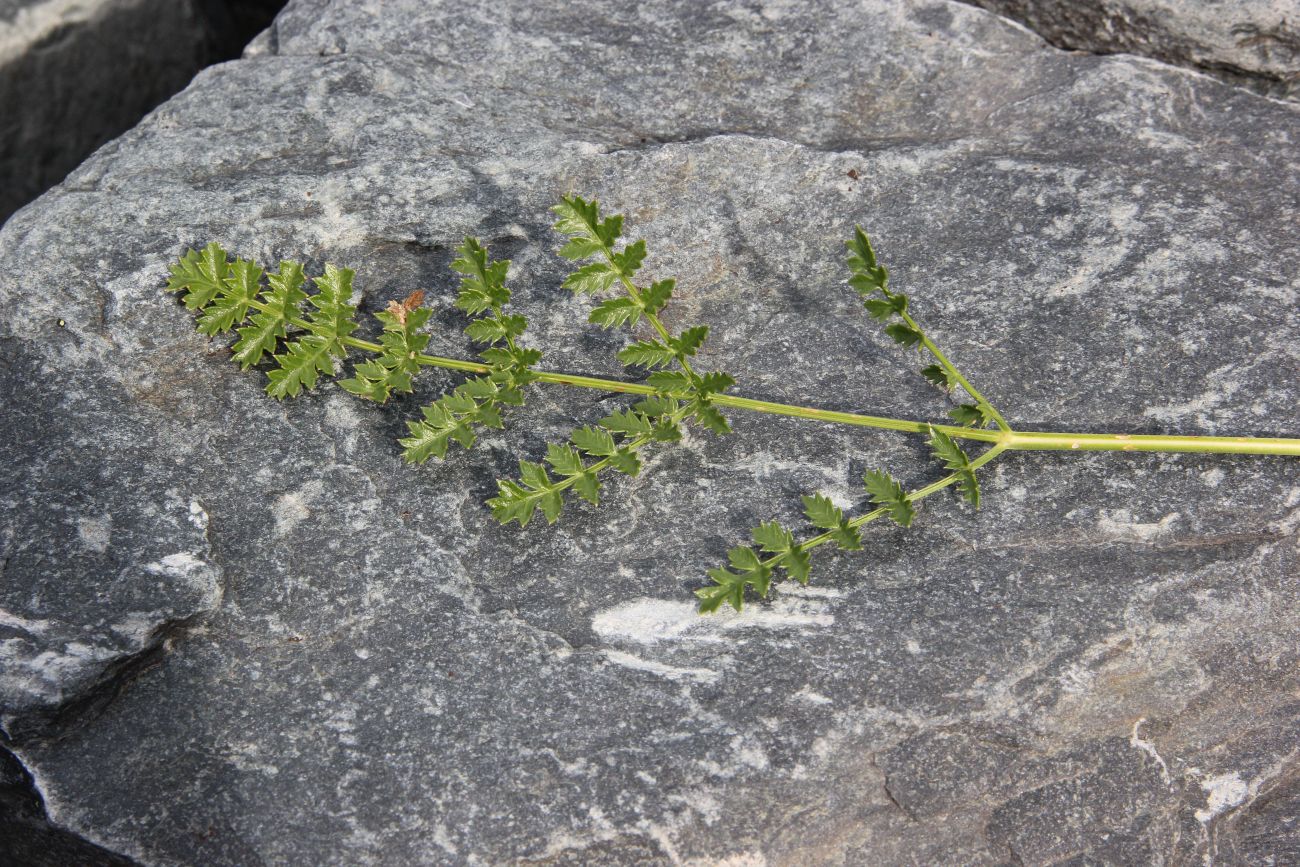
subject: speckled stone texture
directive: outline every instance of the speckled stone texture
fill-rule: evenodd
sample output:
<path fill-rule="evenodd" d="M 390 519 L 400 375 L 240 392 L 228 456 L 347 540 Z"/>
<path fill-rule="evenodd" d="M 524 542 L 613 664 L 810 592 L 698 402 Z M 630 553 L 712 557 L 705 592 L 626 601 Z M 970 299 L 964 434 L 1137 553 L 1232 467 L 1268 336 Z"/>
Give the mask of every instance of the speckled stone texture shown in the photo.
<path fill-rule="evenodd" d="M 1059 47 L 1105 53 L 1126 52 L 1193 67 L 1281 98 L 1300 99 L 1300 3 L 1295 0 L 967 0 L 974 4 L 1016 19 Z"/>
<path fill-rule="evenodd" d="M 418 406 L 458 380 L 430 370 L 413 397 L 376 408 L 333 387 L 278 405 L 161 290 L 171 258 L 210 239 L 268 263 L 290 257 L 355 266 L 368 311 L 421 287 L 434 303 L 432 351 L 468 354 L 447 263 L 465 232 L 514 260 L 511 281 L 547 368 L 624 376 L 613 355 L 628 337 L 584 324 L 588 301 L 567 296 L 546 208 L 568 190 L 599 196 L 649 242 L 648 274 L 680 278 L 667 322 L 716 326 L 701 365 L 731 371 L 743 395 L 906 417 L 942 418 L 946 402 L 863 313 L 844 281 L 841 240 L 862 222 L 921 321 L 1014 423 L 1030 430 L 1298 434 L 1297 107 L 1146 60 L 1061 53 L 995 15 L 958 3 L 389 3 L 293 2 L 245 60 L 216 67 L 0 230 L 0 351 L 3 394 L 0 621 L 8 740 L 54 827 L 141 864 L 807 864 L 1288 863 L 1299 853 L 1300 467 L 1293 459 L 1108 454 L 1011 454 L 990 468 L 978 514 L 952 497 L 927 500 L 912 531 L 873 525 L 863 553 L 818 553 L 810 587 L 784 585 L 742 615 L 694 616 L 691 591 L 760 518 L 799 522 L 798 495 L 818 489 L 856 510 L 864 468 L 887 467 L 911 487 L 938 477 L 918 438 L 737 412 L 728 438 L 699 434 L 651 453 L 641 478 L 610 483 L 602 507 L 571 506 L 557 526 L 494 527 L 481 503 L 520 457 L 627 402 L 619 396 L 539 386 L 506 429 L 444 463 L 406 468 L 394 441 Z"/>

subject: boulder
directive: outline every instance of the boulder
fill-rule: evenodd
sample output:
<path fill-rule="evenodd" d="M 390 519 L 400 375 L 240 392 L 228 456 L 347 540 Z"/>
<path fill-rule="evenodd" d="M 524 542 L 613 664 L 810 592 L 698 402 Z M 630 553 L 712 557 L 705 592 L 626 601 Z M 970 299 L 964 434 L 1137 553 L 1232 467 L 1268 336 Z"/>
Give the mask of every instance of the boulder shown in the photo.
<path fill-rule="evenodd" d="M 777 518 L 803 529 L 798 496 L 818 490 L 857 512 L 864 469 L 886 468 L 914 488 L 940 476 L 918 437 L 733 411 L 734 434 L 654 448 L 639 478 L 610 481 L 600 508 L 571 504 L 556 526 L 497 527 L 482 504 L 520 458 L 629 402 L 617 394 L 536 385 L 502 430 L 442 462 L 406 467 L 395 440 L 421 406 L 460 380 L 431 369 L 411 395 L 377 407 L 328 384 L 279 404 L 162 289 L 175 256 L 213 240 L 268 266 L 284 258 L 354 267 L 367 312 L 421 287 L 434 307 L 431 352 L 469 356 L 448 262 L 466 233 L 513 261 L 509 281 L 546 368 L 625 378 L 614 354 L 629 338 L 585 323 L 591 300 L 569 295 L 547 208 L 569 191 L 596 196 L 648 242 L 647 274 L 679 278 L 667 324 L 714 326 L 699 366 L 733 373 L 739 394 L 825 408 L 940 420 L 950 403 L 864 312 L 846 283 L 841 241 L 863 224 L 920 322 L 1017 427 L 1048 430 L 1295 435 L 1297 431 L 1296 107 L 1150 60 L 1062 53 L 997 15 L 943 0 L 687 4 L 590 0 L 570 4 L 293 1 L 243 60 L 214 67 L 0 229 L 0 389 L 8 410 L 0 432 L 4 722 L 29 826 L 37 802 L 49 833 L 145 865 L 528 863 L 830 864 L 1283 861 L 1296 850 L 1299 492 L 1294 458 L 1016 452 L 990 467 L 978 513 L 953 496 L 927 499 L 912 530 L 872 524 L 861 553 L 817 551 L 810 586 L 785 582 L 743 612 L 697 617 L 691 592 L 760 519 Z"/>
<path fill-rule="evenodd" d="M 1300 4 L 1286 0 L 1102 0 L 1098 2 L 1072 2 L 1068 0 L 969 0 L 977 5 L 1019 21 L 1058 47 L 1102 53 L 1132 53 L 1175 64 L 1188 66 L 1280 98 L 1296 99 L 1300 92 Z"/>
<path fill-rule="evenodd" d="M 136 124 L 145 113 L 180 89 L 206 64 L 235 55 L 283 3 L 279 0 L 0 0 L 0 222 L 80 164 L 93 150 Z"/>

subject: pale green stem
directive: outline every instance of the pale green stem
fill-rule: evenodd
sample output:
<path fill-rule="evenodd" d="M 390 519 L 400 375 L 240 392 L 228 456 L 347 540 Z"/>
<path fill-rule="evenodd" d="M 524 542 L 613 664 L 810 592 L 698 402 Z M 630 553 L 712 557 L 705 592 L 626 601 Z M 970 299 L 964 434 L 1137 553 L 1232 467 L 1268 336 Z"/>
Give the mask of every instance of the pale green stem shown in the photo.
<path fill-rule="evenodd" d="M 536 491 L 523 498 L 523 500 L 531 500 L 539 498 L 555 491 L 563 491 L 574 485 L 579 477 L 575 475 L 563 478 L 547 489 Z M 646 433 L 620 444 L 623 449 L 635 451 L 653 441 L 653 437 Z M 586 467 L 585 471 L 598 473 L 612 464 L 614 456 L 608 456 Z M 685 417 L 689 411 L 684 408 L 667 416 L 675 423 L 680 423 Z"/>
<path fill-rule="evenodd" d="M 962 473 L 954 473 L 909 493 L 906 498 L 914 504 L 960 480 Z M 968 469 L 973 472 L 993 460 L 1010 447 L 999 443 L 971 462 Z M 848 521 L 848 527 L 857 528 L 888 514 L 889 507 L 881 507 Z M 805 552 L 819 546 L 834 538 L 836 531 L 828 531 L 800 543 L 797 547 Z M 774 565 L 786 554 L 780 554 L 768 561 L 769 565 Z"/>
<path fill-rule="evenodd" d="M 614 261 L 612 251 L 606 246 L 601 245 L 603 252 L 610 265 L 616 272 L 619 280 L 632 300 L 640 307 L 646 318 L 654 328 L 666 345 L 671 345 L 671 335 L 656 314 L 645 310 L 643 301 L 639 291 L 629 278 L 625 276 Z M 680 357 L 678 361 L 684 371 L 694 378 L 695 375 L 693 369 L 685 357 Z"/>
<path fill-rule="evenodd" d="M 920 335 L 923 345 L 932 355 L 961 385 L 964 390 L 980 405 L 987 408 L 999 429 L 1007 433 L 1012 429 L 999 412 L 966 378 L 947 358 L 928 336 L 925 332 L 907 312 L 903 311 L 900 315 L 906 323 Z"/>
<path fill-rule="evenodd" d="M 711 395 L 711 402 L 718 406 L 854 426 L 927 434 L 933 428 L 956 438 L 1002 444 L 1006 450 L 1125 451 L 1246 454 L 1300 456 L 1300 439 L 1227 436 L 1178 436 L 1012 431 L 973 428 L 820 409 L 724 394 Z M 541 370 L 537 381 L 589 389 L 650 396 L 658 392 L 646 384 Z M 423 354 L 418 357 L 419 364 L 477 374 L 490 373 L 489 365 L 466 360 Z M 342 341 L 345 345 L 373 353 L 383 352 L 380 344 L 346 336 Z M 310 332 L 311 324 L 294 317 L 288 323 Z M 265 310 L 267 305 L 255 301 L 251 306 Z"/>

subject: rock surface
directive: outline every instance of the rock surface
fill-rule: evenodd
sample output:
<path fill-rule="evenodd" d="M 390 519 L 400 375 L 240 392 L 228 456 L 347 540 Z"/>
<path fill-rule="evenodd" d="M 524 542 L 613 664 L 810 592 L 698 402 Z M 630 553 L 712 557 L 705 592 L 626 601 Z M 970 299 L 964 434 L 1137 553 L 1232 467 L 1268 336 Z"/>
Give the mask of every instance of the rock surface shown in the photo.
<path fill-rule="evenodd" d="M 284 5 L 278 0 L 0 0 L 0 224 L 14 211 L 60 180 L 98 147 L 136 124 L 145 113 L 180 89 L 205 65 L 236 53 L 269 18 L 267 7 Z"/>
<path fill-rule="evenodd" d="M 818 556 L 810 587 L 785 586 L 741 615 L 696 618 L 689 592 L 759 518 L 797 519 L 798 495 L 817 489 L 857 507 L 861 471 L 885 466 L 914 486 L 937 477 L 917 439 L 734 412 L 735 434 L 657 450 L 640 479 L 612 483 L 601 508 L 571 507 L 556 527 L 497 528 L 480 504 L 519 457 L 626 402 L 613 395 L 538 387 L 504 432 L 440 465 L 403 467 L 394 441 L 417 406 L 457 380 L 430 371 L 414 397 L 376 408 L 333 387 L 277 405 L 161 291 L 169 259 L 211 239 L 264 262 L 290 257 L 355 266 L 369 311 L 420 286 L 434 298 L 434 351 L 467 354 L 446 265 L 465 232 L 514 260 L 511 282 L 548 367 L 617 376 L 622 335 L 584 325 L 588 302 L 567 296 L 545 208 L 570 189 L 599 196 L 650 243 L 649 271 L 680 278 L 669 324 L 713 323 L 716 333 L 702 362 L 734 373 L 744 395 L 909 417 L 941 417 L 945 402 L 864 315 L 843 283 L 840 240 L 862 222 L 922 321 L 1014 423 L 1025 428 L 1295 435 L 1298 428 L 1297 108 L 1146 60 L 1064 54 L 990 13 L 948 2 L 454 4 L 293 2 L 245 60 L 216 67 L 0 230 L 0 387 L 10 408 L 0 442 L 6 730 L 53 827 L 142 864 L 671 863 L 1285 863 L 1297 853 L 1300 477 L 1294 460 L 1198 456 L 1028 454 L 1007 456 L 987 474 L 985 508 L 928 500 L 913 531 L 875 527 L 863 553 Z"/>
<path fill-rule="evenodd" d="M 1041 0 L 967 0 L 977 5 L 1017 20 L 1059 47 L 1103 53 L 1134 53 L 1167 62 L 1194 67 L 1275 96 L 1294 99 L 1300 96 L 1300 3 L 1295 0 Z"/>

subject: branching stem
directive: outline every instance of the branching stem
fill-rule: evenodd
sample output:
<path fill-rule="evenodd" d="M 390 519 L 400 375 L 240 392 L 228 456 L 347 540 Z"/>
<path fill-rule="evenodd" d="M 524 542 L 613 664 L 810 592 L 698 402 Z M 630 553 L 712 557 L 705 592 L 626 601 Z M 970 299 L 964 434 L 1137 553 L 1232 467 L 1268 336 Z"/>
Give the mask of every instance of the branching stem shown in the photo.
<path fill-rule="evenodd" d="M 1005 420 L 943 354 L 906 312 L 903 318 L 922 335 L 923 345 L 975 400 L 987 407 L 998 425 L 998 430 L 950 425 L 821 409 L 725 394 L 712 395 L 711 401 L 721 407 L 855 426 L 924 434 L 935 428 L 954 438 L 992 443 L 1001 451 L 1103 451 L 1233 454 L 1300 456 L 1300 438 L 1281 438 L 1230 436 L 1185 436 L 1012 430 Z M 653 395 L 656 390 L 646 384 L 551 371 L 539 371 L 536 381 L 608 392 Z M 422 353 L 418 358 L 419 364 L 484 375 L 491 369 L 484 363 Z M 381 344 L 346 335 L 340 342 L 350 347 L 372 353 L 382 353 Z M 305 331 L 313 331 L 311 324 L 298 316 L 287 319 L 287 323 Z M 265 312 L 271 307 L 260 300 L 250 300 L 249 306 Z M 657 317 L 650 318 L 657 331 L 667 333 Z M 983 463 L 996 455 L 992 449 L 979 459 Z"/>
<path fill-rule="evenodd" d="M 959 382 L 962 387 L 978 404 L 986 409 L 1000 430 L 1006 432 L 1010 432 L 1011 428 L 1000 413 L 967 379 L 947 358 L 907 311 L 903 310 L 899 314 L 906 324 L 918 333 L 924 346 L 944 369 Z"/>
<path fill-rule="evenodd" d="M 908 493 L 907 498 L 910 502 L 915 503 L 958 482 L 961 477 L 961 473 L 954 473 Z M 1009 447 L 1000 442 L 971 462 L 969 469 L 974 471 L 995 459 Z M 881 507 L 848 521 L 848 527 L 857 528 L 889 514 L 889 507 Z M 817 536 L 812 537 L 799 544 L 797 548 L 805 552 L 833 540 L 836 535 L 836 531 L 828 531 Z M 787 555 L 779 554 L 767 561 L 769 565 L 774 565 Z"/>

